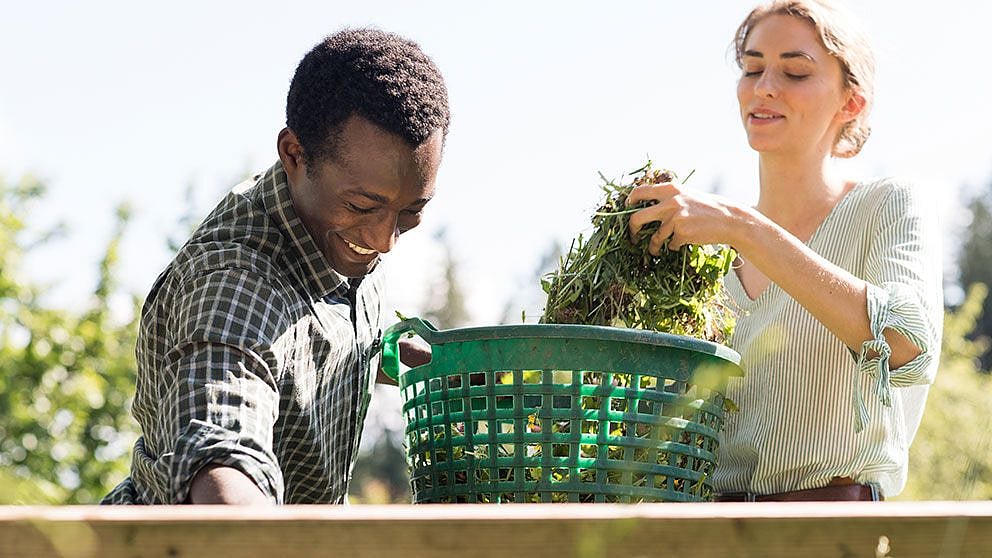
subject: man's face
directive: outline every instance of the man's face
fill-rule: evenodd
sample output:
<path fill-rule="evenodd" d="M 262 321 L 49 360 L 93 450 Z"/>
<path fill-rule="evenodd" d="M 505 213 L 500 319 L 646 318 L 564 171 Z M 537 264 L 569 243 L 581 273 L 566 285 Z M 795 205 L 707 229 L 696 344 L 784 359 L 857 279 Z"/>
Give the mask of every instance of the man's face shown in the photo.
<path fill-rule="evenodd" d="M 346 277 L 361 277 L 373 270 L 380 255 L 392 249 L 399 235 L 420 224 L 422 210 L 434 194 L 434 184 L 441 157 L 443 134 L 440 130 L 419 146 L 412 149 L 405 140 L 358 116 L 351 116 L 342 126 L 334 156 L 312 163 L 314 167 L 286 165 L 295 209 L 331 267 Z"/>

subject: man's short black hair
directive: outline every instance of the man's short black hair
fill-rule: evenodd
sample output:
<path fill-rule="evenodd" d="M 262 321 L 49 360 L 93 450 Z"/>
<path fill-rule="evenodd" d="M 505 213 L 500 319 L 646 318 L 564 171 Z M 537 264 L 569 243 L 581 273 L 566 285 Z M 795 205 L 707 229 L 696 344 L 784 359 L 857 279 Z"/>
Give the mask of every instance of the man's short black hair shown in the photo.
<path fill-rule="evenodd" d="M 437 129 L 447 132 L 449 117 L 446 88 L 439 69 L 417 44 L 398 35 L 375 29 L 345 29 L 327 37 L 304 56 L 297 68 L 288 92 L 286 114 L 288 128 L 294 132 L 303 147 L 305 160 L 310 164 L 334 155 L 338 133 L 343 122 L 352 115 L 357 115 L 403 138 L 413 146 L 420 145 Z"/>

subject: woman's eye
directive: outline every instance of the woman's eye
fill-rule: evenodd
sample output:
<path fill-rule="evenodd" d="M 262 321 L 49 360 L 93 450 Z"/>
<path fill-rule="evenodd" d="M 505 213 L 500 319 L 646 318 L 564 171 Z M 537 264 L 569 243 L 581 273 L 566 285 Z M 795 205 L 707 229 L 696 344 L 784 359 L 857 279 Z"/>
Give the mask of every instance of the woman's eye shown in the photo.
<path fill-rule="evenodd" d="M 744 72 L 744 76 L 747 77 L 754 77 L 761 74 L 762 73 L 762 69 L 757 69 L 755 70 L 745 70 Z"/>
<path fill-rule="evenodd" d="M 788 78 L 793 80 L 800 81 L 805 79 L 809 77 L 809 74 L 794 74 L 786 72 L 785 74 Z"/>

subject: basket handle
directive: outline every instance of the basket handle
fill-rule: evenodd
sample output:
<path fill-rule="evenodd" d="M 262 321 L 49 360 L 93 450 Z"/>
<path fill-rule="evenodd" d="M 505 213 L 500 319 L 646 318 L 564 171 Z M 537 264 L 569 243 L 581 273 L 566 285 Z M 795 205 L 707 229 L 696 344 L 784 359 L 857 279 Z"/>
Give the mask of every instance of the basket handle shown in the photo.
<path fill-rule="evenodd" d="M 383 334 L 381 367 L 384 373 L 391 378 L 398 381 L 400 366 L 400 359 L 398 342 L 401 337 L 411 332 L 416 334 L 430 344 L 437 339 L 437 329 L 431 324 L 419 318 L 408 318 L 397 323 L 387 329 Z"/>

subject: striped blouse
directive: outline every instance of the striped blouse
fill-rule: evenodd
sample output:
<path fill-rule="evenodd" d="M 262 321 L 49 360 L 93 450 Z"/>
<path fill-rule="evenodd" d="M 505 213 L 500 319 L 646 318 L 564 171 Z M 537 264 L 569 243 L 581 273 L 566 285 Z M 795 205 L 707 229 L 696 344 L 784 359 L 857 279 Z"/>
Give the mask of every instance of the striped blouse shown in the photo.
<path fill-rule="evenodd" d="M 812 250 L 868 283 L 868 312 L 873 336 L 856 355 L 774 282 L 753 301 L 748 297 L 735 272 L 728 275 L 726 286 L 740 313 L 730 345 L 741 354 L 745 377 L 731 381 L 727 394 L 740 410 L 728 414 L 720 445 L 719 466 L 712 477 L 716 491 L 767 494 L 825 486 L 834 477 L 852 477 L 858 482 L 875 484 L 886 497 L 900 493 L 907 479 L 908 450 L 920 422 L 929 386 L 934 380 L 939 358 L 943 311 L 941 259 L 935 207 L 907 182 L 889 178 L 856 185 L 832 210 L 807 243 Z M 899 332 L 923 350 L 919 356 L 898 369 L 889 369 L 889 348 L 881 332 L 885 327 Z"/>

